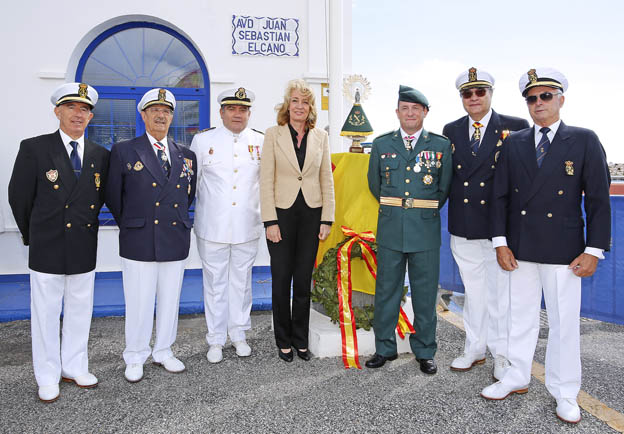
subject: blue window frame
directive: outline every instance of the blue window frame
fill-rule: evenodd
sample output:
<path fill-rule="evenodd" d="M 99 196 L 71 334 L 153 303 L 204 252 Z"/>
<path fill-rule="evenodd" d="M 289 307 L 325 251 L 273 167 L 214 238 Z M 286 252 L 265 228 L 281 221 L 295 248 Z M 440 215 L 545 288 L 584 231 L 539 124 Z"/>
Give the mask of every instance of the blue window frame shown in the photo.
<path fill-rule="evenodd" d="M 193 135 L 199 130 L 210 127 L 210 91 L 208 71 L 197 50 L 183 35 L 165 26 L 149 22 L 128 22 L 108 29 L 91 42 L 79 60 L 75 81 L 88 83 L 98 91 L 99 100 L 94 110 L 94 116 L 87 129 L 86 135 L 95 142 L 110 149 L 113 143 L 133 138 L 145 133 L 145 127 L 136 107 L 147 90 L 158 87 L 166 88 L 174 94 L 177 103 L 169 133 L 169 137 L 179 144 L 190 146 Z M 104 207 L 100 215 L 100 224 L 105 225 L 116 225 L 108 209 Z"/>
<path fill-rule="evenodd" d="M 87 130 L 87 136 L 97 143 L 110 149 L 113 143 L 143 134 L 146 130 L 136 107 L 144 93 L 155 87 L 165 87 L 174 94 L 177 104 L 169 134 L 176 142 L 189 147 L 193 136 L 199 130 L 210 126 L 210 96 L 208 72 L 198 52 L 186 38 L 177 32 L 163 25 L 147 22 L 129 22 L 108 29 L 92 41 L 80 59 L 76 73 L 76 81 L 88 83 L 98 91 L 100 99 L 94 111 L 94 117 Z"/>

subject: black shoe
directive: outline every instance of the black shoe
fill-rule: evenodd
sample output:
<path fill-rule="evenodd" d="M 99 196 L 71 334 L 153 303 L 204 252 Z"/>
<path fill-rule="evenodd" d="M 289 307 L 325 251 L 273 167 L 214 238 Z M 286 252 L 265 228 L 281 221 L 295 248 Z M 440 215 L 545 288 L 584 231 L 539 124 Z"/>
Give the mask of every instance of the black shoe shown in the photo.
<path fill-rule="evenodd" d="M 280 349 L 278 349 L 278 354 L 280 359 L 284 360 L 286 362 L 292 362 L 293 360 L 293 353 L 292 349 L 290 352 L 285 353 Z"/>
<path fill-rule="evenodd" d="M 373 357 L 367 361 L 366 360 L 365 366 L 368 368 L 378 368 L 382 367 L 385 363 L 387 361 L 391 361 L 397 359 L 398 355 L 396 354 L 395 354 L 391 356 L 384 356 L 377 353 L 375 353 Z"/>
<path fill-rule="evenodd" d="M 415 359 L 419 362 L 421 371 L 426 374 L 432 375 L 437 373 L 437 366 L 434 360 L 432 359 Z"/>
<path fill-rule="evenodd" d="M 311 358 L 310 354 L 308 350 L 302 351 L 298 349 L 296 349 L 297 355 L 299 358 L 305 361 L 309 361 Z"/>

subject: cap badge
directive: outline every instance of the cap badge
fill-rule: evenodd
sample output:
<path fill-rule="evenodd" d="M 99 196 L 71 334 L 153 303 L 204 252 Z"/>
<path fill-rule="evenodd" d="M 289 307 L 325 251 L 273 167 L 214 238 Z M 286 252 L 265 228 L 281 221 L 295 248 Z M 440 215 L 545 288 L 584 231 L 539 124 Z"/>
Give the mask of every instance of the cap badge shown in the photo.
<path fill-rule="evenodd" d="M 53 183 L 57 181 L 58 177 L 58 171 L 54 169 L 53 169 L 46 172 L 46 177 L 49 181 Z"/>
<path fill-rule="evenodd" d="M 536 73 L 536 69 L 530 69 L 527 73 L 530 83 L 533 84 L 537 82 L 538 78 Z"/>
<path fill-rule="evenodd" d="M 81 83 L 80 85 L 79 83 L 79 88 L 78 93 L 79 97 L 87 99 L 88 97 L 88 88 L 87 84 Z"/>
<path fill-rule="evenodd" d="M 477 81 L 477 72 L 476 68 L 472 67 L 469 70 L 469 76 L 468 81 L 471 82 Z"/>
<path fill-rule="evenodd" d="M 158 101 L 162 102 L 166 102 L 166 90 L 164 89 L 159 89 L 158 94 Z"/>
<path fill-rule="evenodd" d="M 247 99 L 247 97 L 245 89 L 242 87 L 240 87 L 235 94 L 235 97 L 240 100 Z"/>

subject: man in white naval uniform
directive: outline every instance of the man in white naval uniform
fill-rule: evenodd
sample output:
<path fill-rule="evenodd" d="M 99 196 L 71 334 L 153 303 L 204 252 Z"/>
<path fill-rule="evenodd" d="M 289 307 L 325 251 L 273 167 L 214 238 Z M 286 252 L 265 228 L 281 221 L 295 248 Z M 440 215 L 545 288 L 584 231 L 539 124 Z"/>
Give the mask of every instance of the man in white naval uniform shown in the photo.
<path fill-rule="evenodd" d="M 257 253 L 258 239 L 263 232 L 260 215 L 259 196 L 259 170 L 263 139 L 263 134 L 247 127 L 250 116 L 250 109 L 255 97 L 250 90 L 240 87 L 222 92 L 218 97 L 223 126 L 199 133 L 194 137 L 191 147 L 198 157 L 198 185 L 195 212 L 195 229 L 199 254 L 202 260 L 205 313 L 208 332 L 206 336 L 209 347 L 207 358 L 210 363 L 218 363 L 223 359 L 222 350 L 228 334 L 239 358 L 251 355 L 251 349 L 246 340 L 245 331 L 251 328 L 250 313 L 252 304 L 251 281 L 252 268 Z"/>

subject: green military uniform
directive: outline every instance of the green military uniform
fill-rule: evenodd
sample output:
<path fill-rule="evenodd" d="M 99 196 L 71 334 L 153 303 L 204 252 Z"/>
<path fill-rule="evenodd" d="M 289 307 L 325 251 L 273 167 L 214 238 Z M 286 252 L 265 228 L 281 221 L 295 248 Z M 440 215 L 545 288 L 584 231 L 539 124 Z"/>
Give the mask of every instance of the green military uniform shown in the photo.
<path fill-rule="evenodd" d="M 437 318 L 435 308 L 439 276 L 439 251 L 441 243 L 441 225 L 439 211 L 446 200 L 450 189 L 452 173 L 452 156 L 450 140 L 442 136 L 423 130 L 411 151 L 407 150 L 399 130 L 378 137 L 373 142 L 368 171 L 369 189 L 380 202 L 377 233 L 378 253 L 378 264 L 375 299 L 374 328 L 377 354 L 387 357 L 397 354 L 395 334 L 403 288 L 407 260 L 416 334 L 410 334 L 410 346 L 417 359 L 433 359 L 437 346 L 435 336 Z"/>

